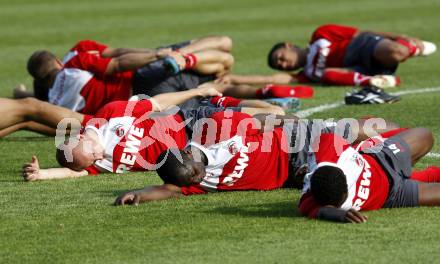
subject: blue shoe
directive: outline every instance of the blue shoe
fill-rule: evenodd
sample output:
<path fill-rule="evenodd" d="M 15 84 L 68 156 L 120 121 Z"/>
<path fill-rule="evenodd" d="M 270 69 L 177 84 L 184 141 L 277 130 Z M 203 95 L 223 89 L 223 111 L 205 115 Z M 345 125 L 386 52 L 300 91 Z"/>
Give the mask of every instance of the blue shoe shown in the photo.
<path fill-rule="evenodd" d="M 181 70 L 175 59 L 171 57 L 167 57 L 165 58 L 164 59 L 164 65 L 167 71 L 168 71 L 173 74 L 176 74 L 180 72 Z"/>
<path fill-rule="evenodd" d="M 284 98 L 274 98 L 266 99 L 262 100 L 265 101 L 271 104 L 279 106 L 284 109 L 287 113 L 297 112 L 300 108 L 300 100 L 297 98 L 291 97 L 288 97 Z"/>

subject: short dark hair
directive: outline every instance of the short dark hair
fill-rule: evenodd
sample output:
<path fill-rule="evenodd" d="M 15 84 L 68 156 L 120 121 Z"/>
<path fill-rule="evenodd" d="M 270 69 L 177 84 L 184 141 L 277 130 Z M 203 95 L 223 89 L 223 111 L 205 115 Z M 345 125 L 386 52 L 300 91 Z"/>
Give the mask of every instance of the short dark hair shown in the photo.
<path fill-rule="evenodd" d="M 342 204 L 344 198 L 348 191 L 345 173 L 339 168 L 334 166 L 330 166 L 322 166 L 317 169 L 316 170 L 311 177 L 311 193 L 318 203 L 324 206 L 326 205 L 339 206 Z"/>
<path fill-rule="evenodd" d="M 279 67 L 277 67 L 276 62 L 273 58 L 273 54 L 279 49 L 284 47 L 286 44 L 286 42 L 278 42 L 280 43 L 276 43 L 270 50 L 268 54 L 267 60 L 268 58 L 268 64 L 270 68 L 275 69 L 279 69 Z"/>
<path fill-rule="evenodd" d="M 187 186 L 191 184 L 191 177 L 195 176 L 195 172 L 191 164 L 192 158 L 186 153 L 181 150 L 175 149 L 168 149 L 160 154 L 157 160 L 156 164 L 164 163 L 158 167 L 156 171 L 161 179 L 166 183 L 173 184 L 180 187 Z M 178 157 L 179 153 L 182 158 L 183 163 Z"/>
<path fill-rule="evenodd" d="M 28 60 L 27 65 L 27 70 L 32 77 L 34 78 L 33 85 L 34 94 L 37 99 L 45 101 L 48 101 L 49 83 L 52 77 L 54 69 L 52 67 L 52 63 L 56 58 L 56 56 L 50 52 L 45 50 L 41 50 L 33 53 Z"/>
<path fill-rule="evenodd" d="M 81 171 L 85 169 L 86 168 L 81 167 L 75 160 L 69 161 L 68 160 L 64 149 L 59 146 L 58 146 L 56 150 L 56 159 L 60 166 L 76 171 Z"/>

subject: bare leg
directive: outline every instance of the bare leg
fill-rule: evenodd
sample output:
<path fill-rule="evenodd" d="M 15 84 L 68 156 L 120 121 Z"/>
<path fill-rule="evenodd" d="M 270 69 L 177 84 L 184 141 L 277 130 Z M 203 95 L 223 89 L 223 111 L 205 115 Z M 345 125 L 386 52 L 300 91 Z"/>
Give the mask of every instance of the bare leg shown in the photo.
<path fill-rule="evenodd" d="M 56 134 L 56 129 L 42 124 L 31 121 L 27 121 L 25 122 L 19 123 L 11 126 L 2 130 L 0 130 L 0 137 L 4 137 L 14 132 L 21 130 L 27 130 L 39 133 L 44 135 L 53 136 Z"/>
<path fill-rule="evenodd" d="M 197 63 L 195 66 L 196 71 L 202 74 L 211 75 L 209 74 L 223 75 L 228 72 L 232 68 L 234 61 L 233 56 L 229 53 L 221 51 L 215 50 L 204 50 L 206 51 L 201 51 L 194 54 L 197 59 Z"/>
<path fill-rule="evenodd" d="M 421 158 L 427 154 L 431 149 L 433 145 L 434 141 L 433 135 L 428 129 L 424 128 L 413 128 L 415 129 L 410 129 L 398 134 L 410 147 L 411 151 L 412 164 L 414 164 Z"/>
<path fill-rule="evenodd" d="M 59 106 L 56 106 L 49 103 L 38 100 L 34 98 L 28 98 L 16 100 L 0 98 L 0 116 L 3 116 L 0 120 L 0 131 L 11 126 L 28 121 L 34 121 L 56 129 L 59 122 L 64 118 L 73 118 L 81 122 L 83 121 L 84 115 Z"/>
<path fill-rule="evenodd" d="M 222 92 L 225 96 L 229 96 L 239 98 L 256 98 L 256 93 L 260 88 L 255 86 L 247 85 L 241 84 L 243 85 L 227 85 L 223 88 Z"/>
<path fill-rule="evenodd" d="M 229 37 L 225 36 L 207 36 L 209 37 L 204 37 L 197 39 L 192 40 L 191 44 L 188 45 L 180 49 L 181 52 L 185 54 L 190 53 L 192 53 L 205 50 L 217 50 L 226 52 L 230 52 L 232 49 L 232 41 Z"/>
<path fill-rule="evenodd" d="M 261 109 L 267 113 L 269 114 L 280 115 L 285 115 L 285 113 L 283 109 L 281 107 L 274 105 L 271 104 L 261 100 L 242 100 L 239 105 L 240 107 L 255 108 Z"/>
<path fill-rule="evenodd" d="M 374 58 L 383 65 L 387 67 L 393 67 L 407 59 L 409 56 L 409 52 L 408 48 L 401 44 L 395 41 L 388 39 L 382 39 L 377 45 L 374 51 Z"/>
<path fill-rule="evenodd" d="M 418 186 L 419 194 L 419 205 L 424 206 L 439 206 L 440 204 L 440 184 L 438 183 L 424 183 L 420 182 L 418 183 L 419 187 Z"/>

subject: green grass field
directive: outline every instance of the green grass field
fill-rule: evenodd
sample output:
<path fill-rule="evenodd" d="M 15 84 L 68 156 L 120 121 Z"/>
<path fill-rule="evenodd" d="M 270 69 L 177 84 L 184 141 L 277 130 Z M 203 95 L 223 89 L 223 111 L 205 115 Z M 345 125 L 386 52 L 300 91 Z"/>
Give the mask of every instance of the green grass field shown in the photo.
<path fill-rule="evenodd" d="M 221 193 L 146 204 L 136 207 L 113 207 L 112 203 L 116 196 L 127 190 L 161 182 L 154 172 L 121 175 L 105 175 L 72 180 L 27 183 L 22 181 L 20 174 L 21 165 L 37 153 L 43 167 L 56 166 L 53 139 L 26 132 L 20 132 L 0 140 L 0 263 L 299 263 L 435 263 L 440 255 L 440 208 L 423 208 L 384 210 L 366 213 L 371 221 L 362 225 L 336 224 L 304 219 L 299 216 L 296 209 L 299 192 L 291 190 L 260 192 Z M 80 0 L 76 1 L 20 0 L 12 1 L 0 0 L 0 96 L 9 97 L 14 86 L 22 81 L 30 87 L 31 81 L 25 70 L 26 59 L 34 50 L 44 48 L 52 50 L 60 56 L 78 40 L 88 38 L 99 40 L 112 46 L 152 47 L 209 34 L 229 35 L 234 39 L 235 73 L 271 73 L 266 64 L 266 53 L 272 43 L 286 39 L 305 45 L 313 29 L 320 24 L 331 22 L 355 25 L 361 28 L 406 33 L 440 44 L 440 4 L 439 0 L 361 1 L 337 0 L 333 1 L 277 0 L 270 1 L 232 0 L 214 1 L 142 0 L 116 1 Z M 425 126 L 433 130 L 438 142 L 440 138 L 439 110 L 440 92 L 405 95 L 402 101 L 394 105 L 343 107 L 312 115 L 317 118 L 342 117 L 381 116 L 398 122 L 404 126 Z M 440 52 L 430 57 L 411 60 L 400 66 L 398 73 L 402 78 L 403 84 L 397 91 L 440 86 Z M 303 101 L 303 109 L 342 100 L 344 93 L 351 88 L 317 87 L 315 99 Z M 440 165 L 440 158 L 431 157 L 421 160 L 418 169 L 433 164 Z M 432 152 L 440 153 L 440 144 L 436 144 Z"/>

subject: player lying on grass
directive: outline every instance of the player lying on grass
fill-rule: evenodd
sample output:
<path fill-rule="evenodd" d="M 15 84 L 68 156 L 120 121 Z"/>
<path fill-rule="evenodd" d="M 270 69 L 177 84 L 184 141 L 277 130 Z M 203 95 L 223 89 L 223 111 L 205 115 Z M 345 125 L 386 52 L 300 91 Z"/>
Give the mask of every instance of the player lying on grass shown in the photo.
<path fill-rule="evenodd" d="M 207 96 L 220 95 L 213 84 L 203 84 L 199 88 L 181 92 L 157 95 L 148 100 L 132 101 L 117 101 L 109 103 L 104 107 L 91 119 L 86 122 L 82 120 L 85 127 L 84 132 L 78 136 L 71 135 L 70 140 L 63 142 L 65 137 L 64 130 L 68 124 L 79 127 L 80 123 L 73 119 L 58 125 L 61 143 L 57 150 L 57 160 L 63 168 L 44 169 L 40 170 L 37 158 L 33 157 L 32 163 L 25 164 L 23 168 L 23 175 L 25 179 L 30 181 L 84 176 L 104 172 L 122 173 L 128 171 L 142 171 L 154 169 L 154 165 L 158 155 L 165 150 L 171 147 L 176 148 L 183 148 L 191 137 L 193 125 L 200 119 L 208 117 L 215 113 L 225 111 L 225 107 L 217 107 L 203 106 L 192 110 L 173 108 L 162 113 L 154 113 L 164 110 L 189 98 L 197 96 Z M 268 112 L 263 108 L 237 107 L 227 108 L 233 111 L 239 111 L 253 115 Z"/>
<path fill-rule="evenodd" d="M 65 118 L 71 118 L 77 121 L 78 124 L 85 124 L 92 116 L 72 111 L 66 108 L 47 103 L 34 98 L 28 97 L 28 98 L 13 100 L 12 99 L 0 98 L 0 115 L 4 117 L 0 121 L 0 138 L 19 130 L 27 130 L 50 136 L 55 136 L 57 125 Z M 279 107 L 260 100 L 242 100 L 230 97 L 208 97 L 204 103 L 205 106 L 218 107 L 244 107 L 259 112 L 283 115 L 284 111 Z M 222 90 L 219 85 L 209 84 L 210 86 L 214 87 L 218 90 Z M 181 98 L 175 98 L 180 102 L 182 102 Z"/>
<path fill-rule="evenodd" d="M 239 84 L 260 84 L 271 83 L 284 84 L 300 82 L 318 82 L 331 85 L 372 86 L 382 88 L 393 87 L 399 84 L 399 78 L 393 76 L 399 64 L 412 57 L 430 55 L 436 51 L 436 46 L 432 43 L 420 40 L 416 38 L 400 34 L 369 31 L 347 26 L 329 24 L 318 27 L 313 33 L 308 47 L 301 48 L 289 42 L 275 44 L 268 54 L 268 63 L 271 68 L 285 72 L 275 74 L 271 76 L 250 76 L 228 75 L 224 76 L 222 81 L 226 83 Z M 292 73 L 299 69 L 300 73 Z"/>
<path fill-rule="evenodd" d="M 352 147 L 343 139 L 336 135 L 330 134 L 325 134 L 320 137 L 319 143 L 314 146 L 316 160 L 308 166 L 312 170 L 306 177 L 302 196 L 299 205 L 300 212 L 305 216 L 326 220 L 345 222 L 360 223 L 367 221 L 367 217 L 358 211 L 376 210 L 382 208 L 410 207 L 423 206 L 433 206 L 440 205 L 440 184 L 431 182 L 440 182 L 440 168 L 433 166 L 422 171 L 412 172 L 411 166 L 428 153 L 433 145 L 433 136 L 429 130 L 422 128 L 409 129 L 389 138 L 373 147 L 364 148 L 360 150 Z"/>
<path fill-rule="evenodd" d="M 358 141 L 367 138 L 366 134 L 376 134 L 374 126 L 366 125 L 368 121 L 364 121 L 358 126 L 348 126 L 343 122 L 337 124 L 315 120 L 310 123 L 306 120 L 298 121 L 294 118 L 284 117 L 275 129 L 273 125 L 267 126 L 266 117 L 257 116 L 257 120 L 241 113 L 236 113 L 231 117 L 225 118 L 224 113 L 220 113 L 212 117 L 211 125 L 218 128 L 213 138 L 207 138 L 205 130 L 201 133 L 197 132 L 197 137 L 183 150 L 172 149 L 164 152 L 159 156 L 157 163 L 157 171 L 164 183 L 163 185 L 149 186 L 141 190 L 130 191 L 117 198 L 115 205 L 134 204 L 196 194 L 206 194 L 210 192 L 221 191 L 268 190 L 285 187 L 292 187 L 301 188 L 304 174 L 307 169 L 306 165 L 309 154 L 310 139 L 315 135 L 337 131 L 346 136 L 353 132 Z M 222 126 L 226 119 L 232 130 L 226 132 Z M 382 132 L 396 127 L 391 124 L 377 132 Z M 257 125 L 259 121 L 264 121 L 262 126 Z"/>
<path fill-rule="evenodd" d="M 226 37 L 208 37 L 155 50 L 151 49 L 127 49 L 123 48 L 115 49 L 91 40 L 79 41 L 68 53 L 62 61 L 53 54 L 47 51 L 37 51 L 29 58 L 27 67 L 29 72 L 34 78 L 34 89 L 36 98 L 86 114 L 94 114 L 106 103 L 117 100 L 127 100 L 131 95 L 144 94 L 151 96 L 167 92 L 175 92 L 194 88 L 204 82 L 211 80 L 229 70 L 233 63 L 233 56 L 228 52 L 232 46 L 230 39 Z M 193 108 L 198 106 L 196 99 L 184 103 L 183 108 L 189 107 Z M 171 50 L 179 48 L 179 53 Z M 175 75 L 175 71 L 183 71 Z"/>

